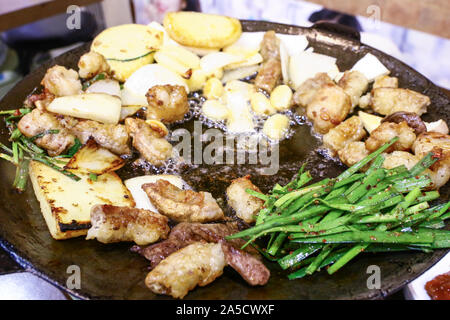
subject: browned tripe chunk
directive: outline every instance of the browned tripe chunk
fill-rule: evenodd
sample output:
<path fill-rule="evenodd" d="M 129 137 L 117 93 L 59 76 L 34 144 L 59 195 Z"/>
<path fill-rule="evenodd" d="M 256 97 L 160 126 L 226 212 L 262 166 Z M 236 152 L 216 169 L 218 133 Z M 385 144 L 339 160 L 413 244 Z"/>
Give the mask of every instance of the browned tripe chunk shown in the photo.
<path fill-rule="evenodd" d="M 247 283 L 253 286 L 260 285 L 265 285 L 268 281 L 270 277 L 270 272 L 264 264 L 259 260 L 252 255 L 242 250 L 236 248 L 226 241 L 220 241 L 225 257 L 227 264 L 237 271 L 243 278 Z"/>
<path fill-rule="evenodd" d="M 187 94 L 186 90 L 183 86 L 175 85 L 176 86 L 168 85 L 158 85 L 149 89 L 146 95 L 149 106 L 147 108 L 146 115 L 147 119 L 151 119 L 160 120 L 165 123 L 170 123 L 183 120 L 185 115 L 189 110 Z"/>
<path fill-rule="evenodd" d="M 222 210 L 209 192 L 195 192 L 191 190 L 183 190 L 173 185 L 169 182 L 161 179 L 154 183 L 150 183 L 142 185 L 142 189 L 146 192 L 150 200 L 155 206 L 159 212 L 178 222 L 211 222 L 221 220 L 225 217 Z"/>
<path fill-rule="evenodd" d="M 129 140 L 128 134 L 124 125 L 119 124 L 117 125 L 100 123 L 96 121 L 88 120 L 79 121 L 79 122 L 71 128 L 71 132 L 73 132 L 84 145 L 92 136 L 96 143 L 116 154 L 121 155 L 131 155 L 131 150 L 128 144 Z"/>
<path fill-rule="evenodd" d="M 172 154 L 172 145 L 166 140 L 160 137 L 160 133 L 152 129 L 153 128 L 142 119 L 127 118 L 125 121 L 126 128 L 133 140 L 133 145 L 140 153 L 142 157 L 150 163 L 157 166 L 165 164 L 163 163 L 170 158 Z"/>
<path fill-rule="evenodd" d="M 127 207 L 121 207 L 110 205 L 95 205 L 91 210 L 91 222 L 92 226 L 88 231 L 86 240 L 95 239 L 103 243 L 111 243 L 125 241 L 133 241 L 139 245 L 147 245 L 161 239 L 165 239 L 169 233 L 170 229 L 168 225 L 168 218 L 160 214 L 146 210 Z"/>
<path fill-rule="evenodd" d="M 398 137 L 399 139 L 396 143 L 389 148 L 386 152 L 391 152 L 395 150 L 400 151 L 405 151 L 410 150 L 416 138 L 416 136 L 413 129 L 408 126 L 407 122 L 404 121 L 400 123 L 383 122 L 378 128 L 371 132 L 370 136 L 365 142 L 367 150 L 370 152 L 374 152 L 375 151 L 395 137 Z"/>
<path fill-rule="evenodd" d="M 255 82 L 256 87 L 265 91 L 271 93 L 276 86 L 280 80 L 282 76 L 282 72 L 280 54 L 279 48 L 280 42 L 276 35 L 275 31 L 269 31 L 265 33 L 261 46 L 261 54 L 264 60 L 264 61 L 258 72 Z"/>
<path fill-rule="evenodd" d="M 238 232 L 239 230 L 236 223 L 216 223 L 208 224 L 183 222 L 176 225 L 172 230 L 167 240 L 154 244 L 144 248 L 137 246 L 132 247 L 132 251 L 137 252 L 149 260 L 151 264 L 152 269 L 164 259 L 172 253 L 192 243 L 200 241 L 212 242 L 217 243 L 225 237 Z M 239 248 L 244 245 L 245 241 L 238 239 L 234 239 L 229 242 L 237 248 Z M 258 256 L 258 252 L 250 246 L 247 246 L 246 249 L 249 253 Z"/>
<path fill-rule="evenodd" d="M 34 140 L 37 145 L 47 150 L 50 156 L 55 156 L 59 155 L 73 145 L 75 138 L 67 129 L 63 127 L 54 114 L 36 109 L 22 117 L 18 124 L 18 128 L 22 134 L 29 138 L 41 134 L 45 135 Z M 50 130 L 58 130 L 58 133 L 53 133 L 44 134 L 49 131 Z"/>
<path fill-rule="evenodd" d="M 252 183 L 249 176 L 245 176 L 245 177 L 234 179 L 231 184 L 226 191 L 228 203 L 234 210 L 237 216 L 243 220 L 248 223 L 252 223 L 256 221 L 256 216 L 264 204 L 264 201 L 246 192 L 246 189 L 250 189 L 261 193 L 260 189 Z"/>

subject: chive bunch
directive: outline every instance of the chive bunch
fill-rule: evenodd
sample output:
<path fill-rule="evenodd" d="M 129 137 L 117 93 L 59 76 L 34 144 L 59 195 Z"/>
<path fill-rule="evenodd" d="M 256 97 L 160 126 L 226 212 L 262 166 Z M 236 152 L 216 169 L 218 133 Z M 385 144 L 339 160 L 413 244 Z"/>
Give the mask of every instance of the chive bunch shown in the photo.
<path fill-rule="evenodd" d="M 429 252 L 434 249 L 450 248 L 450 231 L 443 230 L 446 219 L 450 218 L 449 210 L 450 202 L 431 207 L 430 202 L 440 197 L 438 191 L 425 191 L 432 183 L 431 179 L 423 172 L 438 160 L 437 156 L 431 152 L 409 170 L 404 165 L 391 169 L 383 169 L 384 158 L 382 154 L 399 139 L 395 138 L 382 147 L 344 172 L 336 178 L 328 178 L 314 184 L 308 185 L 312 178 L 309 172 L 303 166 L 294 180 L 284 187 L 277 185 L 266 195 L 251 190 L 247 192 L 265 201 L 265 205 L 258 215 L 255 226 L 227 237 L 227 239 L 241 238 L 249 241 L 243 246 L 254 245 L 268 260 L 277 261 L 283 270 L 291 270 L 288 279 L 297 279 L 309 275 L 326 267 L 329 274 L 333 274 L 362 252 L 385 252 L 411 250 L 418 250 Z M 259 238 L 265 239 L 266 246 L 262 249 L 253 242 Z M 359 173 L 360 169 L 371 165 L 365 173 Z"/>

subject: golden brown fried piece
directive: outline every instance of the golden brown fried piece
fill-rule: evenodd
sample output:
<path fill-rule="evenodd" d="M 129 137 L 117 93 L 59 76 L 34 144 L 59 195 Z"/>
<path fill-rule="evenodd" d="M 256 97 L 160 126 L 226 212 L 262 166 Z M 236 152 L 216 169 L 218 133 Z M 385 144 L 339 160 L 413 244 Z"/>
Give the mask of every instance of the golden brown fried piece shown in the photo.
<path fill-rule="evenodd" d="M 182 298 L 191 290 L 198 286 L 206 286 L 218 277 L 222 275 L 223 270 L 226 265 L 225 257 L 220 244 L 198 242 L 191 244 L 186 247 L 175 252 L 159 263 L 146 277 L 145 284 L 153 293 L 170 295 L 175 298 Z"/>
<path fill-rule="evenodd" d="M 420 116 L 427 112 L 427 108 L 431 103 L 430 98 L 422 94 L 408 89 L 390 88 L 377 88 L 372 91 L 371 105 L 373 110 L 378 113 L 384 115 L 389 115 L 401 111 L 410 112 L 415 113 Z"/>
<path fill-rule="evenodd" d="M 222 210 L 210 193 L 204 192 L 195 192 L 191 190 L 183 190 L 178 188 L 167 181 L 161 179 L 154 183 L 150 183 L 142 185 L 142 189 L 146 192 L 153 205 L 157 208 L 159 212 L 178 222 L 209 222 L 221 220 L 225 217 Z"/>
<path fill-rule="evenodd" d="M 369 153 L 365 146 L 364 142 L 357 141 L 355 142 L 351 142 L 345 145 L 345 147 L 339 150 L 338 153 L 340 160 L 349 167 L 353 166 L 355 164 L 363 159 L 369 155 Z"/>
<path fill-rule="evenodd" d="M 172 156 L 172 145 L 166 140 L 160 137 L 160 132 L 153 130 L 151 126 L 142 119 L 127 118 L 125 121 L 126 129 L 133 140 L 133 145 L 140 153 L 145 160 L 156 166 L 161 165 Z"/>
<path fill-rule="evenodd" d="M 226 191 L 228 203 L 235 211 L 237 216 L 243 220 L 248 223 L 252 223 L 256 221 L 256 216 L 264 205 L 264 201 L 258 198 L 247 193 L 245 189 L 250 189 L 261 193 L 261 190 L 251 182 L 249 176 L 245 176 L 245 177 L 234 179 L 231 184 Z"/>
<path fill-rule="evenodd" d="M 92 136 L 96 143 L 114 153 L 120 155 L 131 155 L 131 150 L 128 144 L 129 140 L 128 134 L 124 125 L 103 124 L 92 120 L 85 120 L 74 123 L 68 124 L 71 132 L 77 136 L 84 145 Z"/>
<path fill-rule="evenodd" d="M 399 151 L 406 151 L 410 150 L 416 138 L 414 131 L 406 122 L 397 123 L 387 122 L 383 122 L 378 128 L 373 131 L 370 136 L 366 141 L 366 147 L 369 152 L 374 152 L 386 143 L 393 139 L 393 138 L 398 137 L 399 139 L 396 143 L 389 148 L 386 152 L 389 153 L 396 150 Z"/>
<path fill-rule="evenodd" d="M 76 138 L 67 129 L 63 127 L 54 114 L 36 109 L 22 117 L 18 124 L 18 128 L 23 135 L 30 138 L 40 134 L 44 134 L 42 137 L 37 138 L 34 142 L 39 146 L 47 150 L 50 156 L 55 156 L 59 155 L 72 146 Z M 45 134 L 49 130 L 58 130 L 58 133 L 51 133 Z"/>
<path fill-rule="evenodd" d="M 67 69 L 64 67 L 56 65 L 48 69 L 41 83 L 49 92 L 56 96 L 63 96 L 74 95 L 78 94 L 82 92 L 82 85 L 77 72 L 71 69 Z"/>
<path fill-rule="evenodd" d="M 361 72 L 357 71 L 346 71 L 341 79 L 339 80 L 338 84 L 351 99 L 352 105 L 352 109 L 359 105 L 359 101 L 362 95 L 367 91 L 369 84 L 368 79 Z"/>
<path fill-rule="evenodd" d="M 419 135 L 412 148 L 417 158 L 421 159 L 433 150 L 436 154 L 441 159 L 432 166 L 430 176 L 433 181 L 434 187 L 438 189 L 447 183 L 450 178 L 450 136 L 435 132 L 426 132 Z"/>
<path fill-rule="evenodd" d="M 139 245 L 146 245 L 168 237 L 170 230 L 168 223 L 168 218 L 160 214 L 152 212 L 148 210 L 139 209 L 128 207 L 121 207 L 110 205 L 97 205 L 92 207 L 91 212 L 91 222 L 92 226 L 88 231 L 86 240 L 95 239 L 103 243 L 110 243 L 126 241 L 133 241 Z"/>
<path fill-rule="evenodd" d="M 395 151 L 389 154 L 383 154 L 383 155 L 385 159 L 383 163 L 383 168 L 390 169 L 396 168 L 396 167 L 404 165 L 408 170 L 415 166 L 420 159 L 414 155 L 408 152 L 402 151 Z"/>
<path fill-rule="evenodd" d="M 326 134 L 331 129 L 339 125 L 343 121 L 344 121 L 351 109 L 351 100 L 341 87 L 333 84 L 329 84 L 319 89 L 317 93 L 307 107 L 307 115 L 309 119 L 313 121 L 316 132 L 323 134 Z"/>
<path fill-rule="evenodd" d="M 158 85 L 149 89 L 146 95 L 149 106 L 147 108 L 146 115 L 147 119 L 160 120 L 165 123 L 170 123 L 183 120 L 185 115 L 189 110 L 187 94 L 186 90 L 183 86 L 175 85 L 176 86 L 168 85 Z"/>
<path fill-rule="evenodd" d="M 376 78 L 375 81 L 373 85 L 373 89 L 380 88 L 398 88 L 399 83 L 398 82 L 398 78 L 394 77 L 390 77 L 385 75 L 383 75 Z"/>
<path fill-rule="evenodd" d="M 328 85 L 332 85 L 334 84 L 333 80 L 329 77 L 327 73 L 318 73 L 315 77 L 307 80 L 300 85 L 297 89 L 293 97 L 294 103 L 302 107 L 306 107 L 313 99 L 317 93 L 319 89 L 320 89 Z"/>
<path fill-rule="evenodd" d="M 340 124 L 336 127 L 332 129 L 326 134 L 323 137 L 323 142 L 325 147 L 329 148 L 333 155 L 340 150 L 345 147 L 346 144 L 356 141 L 360 141 L 367 135 L 362 122 L 358 116 L 353 116 Z"/>
<path fill-rule="evenodd" d="M 110 72 L 110 67 L 103 55 L 93 51 L 90 51 L 80 57 L 78 64 L 80 78 L 89 79 L 100 73 L 106 73 Z"/>

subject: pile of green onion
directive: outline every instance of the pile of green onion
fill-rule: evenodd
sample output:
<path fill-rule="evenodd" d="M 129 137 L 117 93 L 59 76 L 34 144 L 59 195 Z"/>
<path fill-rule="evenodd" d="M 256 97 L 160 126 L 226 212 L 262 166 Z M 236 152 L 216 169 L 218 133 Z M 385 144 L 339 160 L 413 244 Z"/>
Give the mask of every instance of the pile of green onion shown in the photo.
<path fill-rule="evenodd" d="M 250 244 L 254 246 L 267 258 L 278 263 L 283 270 L 291 270 L 288 279 L 297 279 L 326 268 L 329 274 L 333 274 L 362 252 L 386 252 L 410 250 L 418 250 L 429 252 L 434 249 L 450 248 L 450 231 L 445 230 L 445 220 L 450 218 L 449 208 L 450 202 L 431 207 L 429 202 L 439 199 L 439 191 L 425 191 L 432 183 L 424 171 L 440 159 L 431 152 L 409 171 L 404 165 L 393 169 L 383 169 L 384 158 L 382 154 L 399 139 L 395 138 L 376 151 L 335 178 L 328 178 L 314 184 L 306 186 L 312 179 L 310 173 L 302 168 L 294 180 L 284 187 L 277 185 L 266 195 L 247 189 L 247 192 L 265 201 L 263 209 L 259 212 L 255 226 L 227 237 L 227 239 L 243 238 L 248 241 L 243 248 Z M 262 250 L 254 241 L 259 238 L 266 243 Z M 366 173 L 359 173 L 360 169 L 370 166 Z"/>

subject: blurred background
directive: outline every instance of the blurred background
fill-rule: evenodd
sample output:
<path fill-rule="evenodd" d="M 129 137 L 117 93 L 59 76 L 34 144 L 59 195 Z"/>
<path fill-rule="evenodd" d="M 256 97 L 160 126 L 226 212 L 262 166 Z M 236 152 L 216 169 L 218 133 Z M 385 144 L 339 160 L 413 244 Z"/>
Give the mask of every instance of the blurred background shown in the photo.
<path fill-rule="evenodd" d="M 361 32 L 362 42 L 377 48 L 401 60 L 414 68 L 443 88 L 450 89 L 450 1 L 446 0 L 294 0 L 105 0 L 0 0 L 0 98 L 29 72 L 47 60 L 91 40 L 105 28 L 126 23 L 138 23 L 145 24 L 155 21 L 161 22 L 166 12 L 184 10 L 221 14 L 243 19 L 264 20 L 303 26 L 309 26 L 318 21 L 325 20 L 350 26 Z M 0 299 L 65 299 L 67 296 L 49 284 L 29 273 L 5 274 L 21 270 L 0 248 Z"/>

